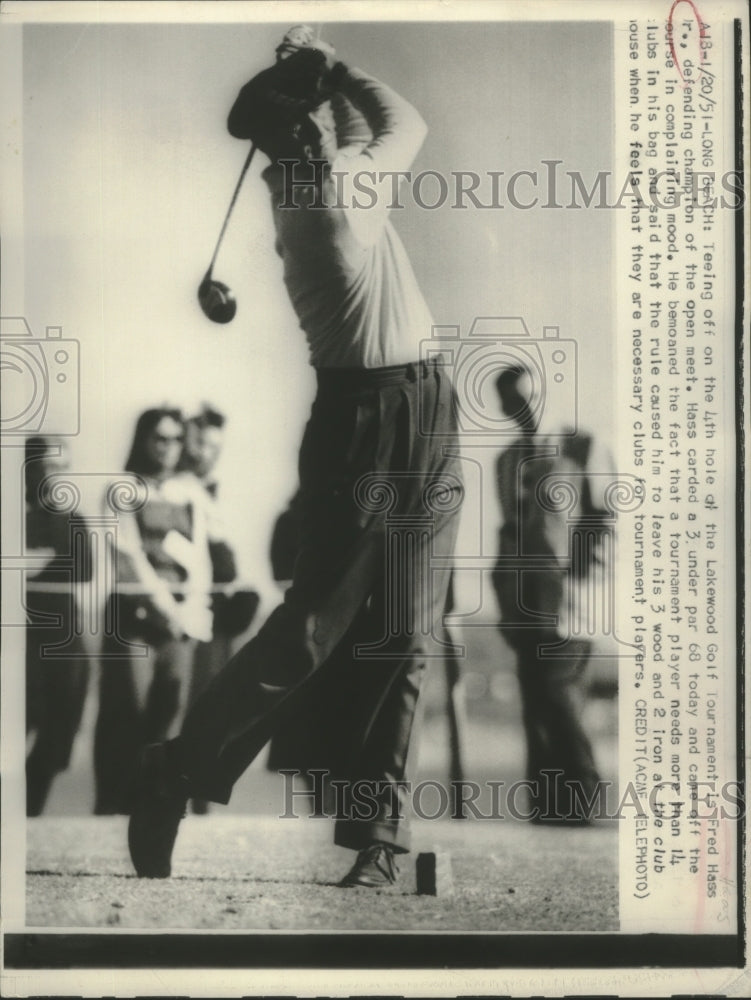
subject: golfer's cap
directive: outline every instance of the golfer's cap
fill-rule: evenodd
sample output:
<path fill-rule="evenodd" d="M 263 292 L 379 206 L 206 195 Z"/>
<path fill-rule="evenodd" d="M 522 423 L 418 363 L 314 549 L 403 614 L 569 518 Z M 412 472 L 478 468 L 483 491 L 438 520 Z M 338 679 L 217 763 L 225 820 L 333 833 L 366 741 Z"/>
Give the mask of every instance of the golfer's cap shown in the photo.
<path fill-rule="evenodd" d="M 316 41 L 315 33 L 312 27 L 308 25 L 298 25 L 289 29 L 285 34 L 280 44 L 276 49 L 276 53 L 291 52 L 300 48 L 309 47 Z"/>

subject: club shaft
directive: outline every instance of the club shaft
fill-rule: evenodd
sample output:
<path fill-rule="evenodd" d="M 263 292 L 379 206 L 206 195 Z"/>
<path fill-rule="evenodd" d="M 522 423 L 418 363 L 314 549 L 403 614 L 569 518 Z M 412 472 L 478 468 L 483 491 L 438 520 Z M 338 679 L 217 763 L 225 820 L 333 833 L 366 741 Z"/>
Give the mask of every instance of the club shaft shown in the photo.
<path fill-rule="evenodd" d="M 208 278 L 211 274 L 232 212 L 245 176 L 253 158 L 256 148 L 252 143 L 233 193 L 211 260 L 206 276 Z"/>

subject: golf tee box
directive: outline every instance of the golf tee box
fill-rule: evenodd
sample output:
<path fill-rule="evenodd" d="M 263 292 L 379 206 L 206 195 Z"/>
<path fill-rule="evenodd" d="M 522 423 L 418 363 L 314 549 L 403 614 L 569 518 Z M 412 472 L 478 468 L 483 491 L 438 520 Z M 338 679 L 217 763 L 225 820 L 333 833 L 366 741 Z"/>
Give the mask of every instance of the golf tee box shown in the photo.
<path fill-rule="evenodd" d="M 450 856 L 446 851 L 432 851 L 418 854 L 416 861 L 416 891 L 418 895 L 428 895 L 445 897 L 453 893 L 453 883 Z"/>

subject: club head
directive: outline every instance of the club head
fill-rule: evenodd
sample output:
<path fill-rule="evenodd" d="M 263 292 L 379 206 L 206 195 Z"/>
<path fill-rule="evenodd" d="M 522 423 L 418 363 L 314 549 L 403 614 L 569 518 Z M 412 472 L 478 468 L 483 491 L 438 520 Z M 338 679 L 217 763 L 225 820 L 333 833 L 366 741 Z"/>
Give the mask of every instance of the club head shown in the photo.
<path fill-rule="evenodd" d="M 220 324 L 225 324 L 230 322 L 236 314 L 237 304 L 231 289 L 225 284 L 212 278 L 207 274 L 201 283 L 198 290 L 198 300 L 204 314 L 213 322 Z"/>

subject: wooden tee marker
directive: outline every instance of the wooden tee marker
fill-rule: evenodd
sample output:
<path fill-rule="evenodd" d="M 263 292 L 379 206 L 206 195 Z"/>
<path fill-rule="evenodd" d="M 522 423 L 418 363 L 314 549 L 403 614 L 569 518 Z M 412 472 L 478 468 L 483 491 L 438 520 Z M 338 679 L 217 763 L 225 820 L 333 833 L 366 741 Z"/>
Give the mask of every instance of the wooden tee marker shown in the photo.
<path fill-rule="evenodd" d="M 450 854 L 445 851 L 440 852 L 432 851 L 418 854 L 416 861 L 416 891 L 418 895 L 428 895 L 445 897 L 453 894 L 453 883 Z"/>

